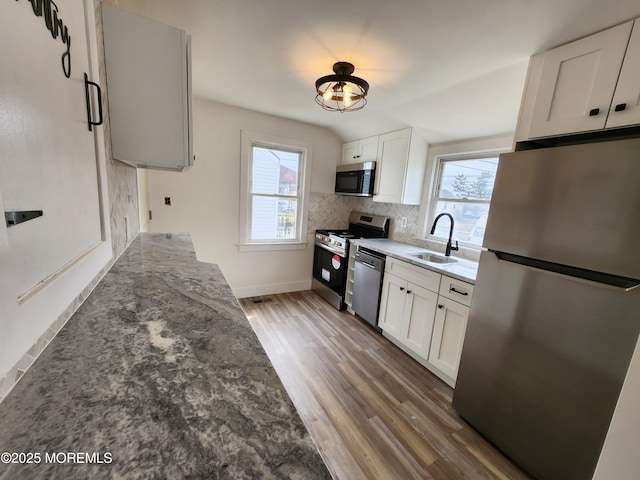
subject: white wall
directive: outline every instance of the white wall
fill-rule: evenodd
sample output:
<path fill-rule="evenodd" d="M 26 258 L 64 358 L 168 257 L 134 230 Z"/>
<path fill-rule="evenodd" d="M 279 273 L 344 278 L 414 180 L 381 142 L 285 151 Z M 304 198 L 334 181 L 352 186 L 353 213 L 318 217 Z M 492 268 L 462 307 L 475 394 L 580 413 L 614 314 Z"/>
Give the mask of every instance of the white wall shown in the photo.
<path fill-rule="evenodd" d="M 21 304 L 22 318 L 15 317 L 6 308 L 0 316 L 0 400 L 9 392 L 22 373 L 27 369 L 84 300 L 114 260 L 138 233 L 137 208 L 137 196 L 134 168 L 111 160 L 110 150 L 108 106 L 104 96 L 105 125 L 94 129 L 95 152 L 86 155 L 85 162 L 98 162 L 99 178 L 92 181 L 99 182 L 101 199 L 102 241 L 93 249 L 61 269 L 57 277 L 51 277 L 43 288 Z M 81 2 L 66 0 L 58 5 L 66 12 L 65 21 L 74 18 L 87 20 L 88 35 L 80 34 L 74 37 L 76 42 L 86 42 L 91 53 L 88 67 L 78 68 L 80 53 L 76 53 L 72 79 L 64 79 L 63 83 L 75 84 L 73 97 L 81 102 L 81 115 L 61 115 L 59 110 L 52 111 L 41 104 L 33 104 L 30 108 L 31 115 L 43 118 L 66 132 L 78 125 L 78 118 L 85 118 L 84 95 L 77 97 L 75 87 L 81 86 L 83 71 L 87 71 L 92 79 L 102 85 L 106 96 L 100 13 L 99 4 L 101 0 L 88 0 Z M 41 20 L 34 16 L 29 5 L 13 2 L 6 5 L 7 16 L 27 33 L 29 24 L 40 32 L 45 27 Z M 76 141 L 57 136 L 52 141 L 51 134 L 30 136 L 50 163 L 62 168 L 61 158 L 50 155 L 57 148 L 75 145 Z M 58 43 L 42 36 L 36 48 L 21 60 L 36 65 L 42 64 L 42 70 L 59 56 L 44 55 L 43 48 L 52 44 L 58 52 Z M 20 119 L 7 108 L 0 111 L 0 123 L 14 124 Z M 82 218 L 73 218 L 65 226 L 72 236 L 81 230 Z M 34 78 L 34 85 L 51 90 L 51 83 L 47 77 Z M 78 180 L 74 175 L 68 175 L 62 188 L 73 190 Z M 0 250 L 10 247 L 5 228 L 0 231 Z M 11 139 L 7 137 L 0 140 L 4 147 L 10 141 L 18 141 L 23 132 L 15 132 Z M 6 270 L 0 261 L 0 277 L 6 275 L 10 283 L 14 273 Z M 15 297 L 5 304 L 15 311 Z M 2 85 L 8 88 L 12 86 L 10 79 Z M 82 126 L 82 136 L 91 135 Z M 23 68 L 19 62 L 12 66 L 17 69 Z M 54 90 L 57 96 L 61 94 L 58 88 Z M 57 66 L 52 75 L 59 74 Z M 20 187 L 28 188 L 27 182 Z M 73 27 L 79 32 L 84 29 Z M 87 3 L 87 11 L 82 7 Z M 103 0 L 110 3 L 116 0 Z M 14 48 L 7 44 L 6 48 Z"/>
<path fill-rule="evenodd" d="M 147 174 L 149 204 L 153 217 L 149 224 L 150 232 L 191 232 L 198 260 L 219 264 L 236 296 L 242 297 L 299 290 L 310 288 L 313 252 L 313 236 L 309 235 L 307 246 L 304 250 L 238 252 L 240 205 L 240 159 L 241 131 L 246 130 L 300 140 L 309 143 L 313 147 L 311 183 L 311 192 L 328 193 L 333 192 L 336 166 L 341 157 L 341 140 L 328 129 L 230 106 L 202 99 L 194 99 L 194 148 L 196 159 L 194 166 L 180 173 L 149 170 Z M 164 197 L 171 197 L 171 206 L 164 205 Z"/>
<path fill-rule="evenodd" d="M 640 339 L 636 347 L 609 429 L 593 479 L 598 480 L 634 480 L 639 477 L 640 467 L 640 457 L 638 450 L 640 442 Z"/>

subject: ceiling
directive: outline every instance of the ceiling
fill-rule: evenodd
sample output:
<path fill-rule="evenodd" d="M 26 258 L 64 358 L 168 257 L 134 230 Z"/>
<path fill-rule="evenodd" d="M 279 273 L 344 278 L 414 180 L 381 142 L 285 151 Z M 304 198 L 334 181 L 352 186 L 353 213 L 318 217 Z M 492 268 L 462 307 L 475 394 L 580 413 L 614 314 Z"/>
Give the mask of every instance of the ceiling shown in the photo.
<path fill-rule="evenodd" d="M 428 142 L 438 143 L 514 132 L 530 55 L 541 52 L 640 15 L 640 2 L 636 0 L 326 0 L 319 2 L 304 0 L 114 0 L 120 7 L 186 30 L 192 35 L 194 95 L 232 105 L 331 128 L 344 142 L 409 126 L 418 128 Z M 363 110 L 341 114 L 324 110 L 315 103 L 315 79 L 331 72 L 335 61 L 347 61 L 356 65 L 354 74 L 367 80 L 371 86 L 367 104 Z"/>

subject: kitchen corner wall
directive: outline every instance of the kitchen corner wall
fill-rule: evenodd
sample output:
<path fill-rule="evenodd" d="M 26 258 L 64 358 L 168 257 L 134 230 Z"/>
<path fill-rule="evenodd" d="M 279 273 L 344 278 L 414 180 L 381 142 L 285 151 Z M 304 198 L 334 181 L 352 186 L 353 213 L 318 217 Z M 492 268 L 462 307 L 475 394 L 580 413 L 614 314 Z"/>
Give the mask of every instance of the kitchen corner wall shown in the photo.
<path fill-rule="evenodd" d="M 138 202 L 137 169 L 113 159 L 111 146 L 110 125 L 108 111 L 108 89 L 107 89 L 102 28 L 101 3 L 117 6 L 119 0 L 94 0 L 96 23 L 96 30 L 98 41 L 98 53 L 100 77 L 100 84 L 104 86 L 103 91 L 103 104 L 105 119 L 103 130 L 105 142 L 106 162 L 111 233 L 111 241 L 114 253 L 113 263 L 140 232 L 140 226 Z"/>
<path fill-rule="evenodd" d="M 61 314 L 54 318 L 46 329 L 14 365 L 8 367 L 6 371 L 0 367 L 0 401 L 4 398 L 83 302 L 119 256 L 140 231 L 139 219 L 136 169 L 112 159 L 106 87 L 103 89 L 104 124 L 103 128 L 106 158 L 106 169 L 111 237 L 108 241 L 112 244 L 113 256 L 110 262 L 78 293 L 75 298 Z M 101 0 L 93 0 L 95 11 L 100 85 L 105 86 L 106 82 L 102 35 L 101 8 Z M 106 3 L 115 4 L 118 0 L 102 0 Z"/>
<path fill-rule="evenodd" d="M 237 297 L 243 297 L 306 289 L 310 288 L 315 228 L 348 219 L 349 205 L 338 199 L 326 205 L 323 201 L 325 193 L 332 198 L 335 179 L 335 168 L 340 159 L 342 141 L 327 128 L 230 106 L 201 98 L 193 98 L 195 165 L 180 173 L 152 170 L 147 171 L 148 202 L 153 215 L 148 227 L 150 232 L 190 232 L 198 260 L 218 264 Z M 297 140 L 311 145 L 311 192 L 322 192 L 311 194 L 307 233 L 307 243 L 304 249 L 239 252 L 238 248 L 240 221 L 240 162 L 241 132 L 244 130 Z M 165 205 L 165 197 L 169 197 L 171 205 Z"/>
<path fill-rule="evenodd" d="M 196 159 L 194 166 L 180 173 L 152 170 L 146 172 L 147 197 L 152 216 L 148 226 L 150 232 L 190 232 L 198 260 L 219 265 L 237 297 L 245 297 L 305 289 L 310 289 L 315 230 L 319 228 L 347 228 L 350 211 L 354 210 L 391 217 L 390 239 L 444 252 L 444 243 L 419 240 L 420 206 L 378 203 L 369 198 L 334 195 L 335 169 L 341 158 L 342 140 L 325 128 L 227 105 L 201 98 L 194 98 L 194 148 Z M 242 130 L 246 130 L 304 141 L 312 146 L 312 179 L 308 218 L 306 248 L 299 250 L 239 251 L 240 191 L 240 151 Z M 473 259 L 475 253 L 471 251 L 455 253 Z M 402 217 L 407 217 L 407 228 L 400 227 Z M 168 196 L 170 205 L 164 204 Z"/>

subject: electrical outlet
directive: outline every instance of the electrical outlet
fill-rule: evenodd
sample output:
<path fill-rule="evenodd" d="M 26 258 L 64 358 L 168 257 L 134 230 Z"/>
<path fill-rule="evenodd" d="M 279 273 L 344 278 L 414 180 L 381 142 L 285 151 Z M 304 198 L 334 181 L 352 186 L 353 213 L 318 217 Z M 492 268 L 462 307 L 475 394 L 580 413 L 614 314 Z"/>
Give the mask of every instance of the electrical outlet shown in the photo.
<path fill-rule="evenodd" d="M 407 217 L 401 217 L 401 226 L 402 228 L 406 228 L 407 226 Z"/>

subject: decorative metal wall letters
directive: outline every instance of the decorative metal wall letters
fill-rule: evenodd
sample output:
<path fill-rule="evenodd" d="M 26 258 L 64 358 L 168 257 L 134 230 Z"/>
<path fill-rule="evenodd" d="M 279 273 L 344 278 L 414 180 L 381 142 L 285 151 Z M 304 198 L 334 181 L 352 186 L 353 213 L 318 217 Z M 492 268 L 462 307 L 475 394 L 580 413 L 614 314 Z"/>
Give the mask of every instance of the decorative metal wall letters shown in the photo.
<path fill-rule="evenodd" d="M 62 68 L 65 76 L 69 78 L 71 74 L 71 59 L 70 54 L 71 36 L 69 35 L 68 28 L 60 17 L 58 7 L 53 0 L 28 0 L 32 7 L 35 16 L 44 18 L 45 25 L 50 32 L 54 40 L 60 37 L 61 42 L 67 47 L 61 58 Z"/>

